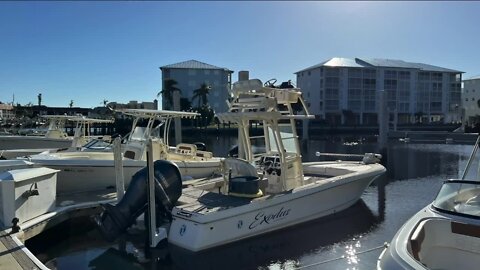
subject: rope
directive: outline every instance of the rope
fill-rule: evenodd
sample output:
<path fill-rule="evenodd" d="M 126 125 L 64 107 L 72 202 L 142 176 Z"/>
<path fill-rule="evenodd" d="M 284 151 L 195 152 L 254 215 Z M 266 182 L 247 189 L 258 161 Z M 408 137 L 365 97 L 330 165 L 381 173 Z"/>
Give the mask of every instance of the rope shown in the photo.
<path fill-rule="evenodd" d="M 331 262 L 341 260 L 347 258 L 344 256 L 340 256 L 342 257 L 339 257 L 323 261 L 307 265 L 301 266 L 294 269 L 303 269 Z M 366 253 L 374 251 L 380 249 L 382 249 L 388 246 L 388 243 L 384 243 L 383 245 L 372 248 L 359 252 L 355 253 L 355 255 L 365 254 Z"/>

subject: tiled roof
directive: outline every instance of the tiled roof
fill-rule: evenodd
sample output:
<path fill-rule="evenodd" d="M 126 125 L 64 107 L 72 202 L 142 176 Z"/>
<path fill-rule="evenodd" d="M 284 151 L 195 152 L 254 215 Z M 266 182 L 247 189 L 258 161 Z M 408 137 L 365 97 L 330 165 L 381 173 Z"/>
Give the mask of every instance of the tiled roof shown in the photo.
<path fill-rule="evenodd" d="M 228 69 L 212 65 L 198 61 L 194 60 L 188 60 L 190 61 L 186 61 L 173 64 L 167 65 L 160 67 L 160 69 L 207 69 L 218 70 L 222 70 L 231 71 Z"/>
<path fill-rule="evenodd" d="M 451 69 L 420 63 L 407 62 L 402 60 L 384 59 L 369 59 L 353 58 L 355 59 L 347 58 L 338 58 L 336 57 L 329 60 L 305 69 L 295 72 L 296 73 L 304 71 L 309 70 L 323 66 L 332 67 L 357 67 L 361 68 L 374 67 L 389 67 L 398 68 L 415 69 L 427 71 L 446 72 L 463 73 L 460 71 Z"/>

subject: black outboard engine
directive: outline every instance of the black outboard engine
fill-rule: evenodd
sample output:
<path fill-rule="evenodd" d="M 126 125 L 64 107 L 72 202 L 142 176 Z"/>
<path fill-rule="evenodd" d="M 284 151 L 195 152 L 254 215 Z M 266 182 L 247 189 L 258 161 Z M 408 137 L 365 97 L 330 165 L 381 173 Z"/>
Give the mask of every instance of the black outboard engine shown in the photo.
<path fill-rule="evenodd" d="M 102 235 L 109 241 L 113 241 L 130 226 L 134 223 L 137 217 L 146 209 L 147 205 L 148 168 L 146 167 L 135 173 L 124 196 L 118 204 L 114 206 L 110 204 L 103 205 L 104 209 L 101 215 L 95 217 L 95 222 Z M 157 205 L 157 216 L 165 216 L 170 218 L 170 211 L 181 195 L 182 191 L 182 181 L 180 172 L 177 166 L 173 162 L 162 160 L 156 160 L 154 164 L 155 190 L 155 197 Z"/>

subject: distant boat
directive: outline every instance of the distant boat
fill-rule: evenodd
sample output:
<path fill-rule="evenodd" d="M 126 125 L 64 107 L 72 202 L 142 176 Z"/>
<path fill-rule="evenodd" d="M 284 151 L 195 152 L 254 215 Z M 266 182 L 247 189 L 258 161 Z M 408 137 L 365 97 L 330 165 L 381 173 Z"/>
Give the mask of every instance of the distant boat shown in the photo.
<path fill-rule="evenodd" d="M 84 145 L 93 139 L 99 137 L 90 136 L 90 125 L 101 123 L 113 123 L 113 120 L 89 118 L 82 116 L 52 115 L 44 115 L 43 117 L 49 120 L 49 128 L 43 136 L 26 136 L 12 135 L 0 136 L 0 159 L 10 159 L 38 154 L 46 151 L 53 152 L 57 151 L 59 149 L 76 149 Z M 74 136 L 69 136 L 64 132 L 66 120 L 75 123 L 76 126 Z"/>
<path fill-rule="evenodd" d="M 122 147 L 123 153 L 124 176 L 127 184 L 135 173 L 146 166 L 146 140 L 152 136 L 155 153 L 154 160 L 169 160 L 177 163 L 184 178 L 198 178 L 211 176 L 215 172 L 219 170 L 222 158 L 213 157 L 211 152 L 199 150 L 197 145 L 193 144 L 180 143 L 173 147 L 169 146 L 169 129 L 172 118 L 195 118 L 199 113 L 159 110 L 137 109 L 123 109 L 117 111 L 134 118 L 131 131 Z M 69 151 L 60 151 L 52 153 L 43 153 L 23 158 L 38 165 L 60 170 L 57 183 L 57 194 L 96 190 L 115 187 L 114 155 L 112 148 L 101 151 L 92 148 L 95 144 L 91 144 L 81 150 Z M 145 127 L 139 125 L 141 121 L 146 121 Z M 160 128 L 163 128 L 163 137 L 160 136 Z"/>
<path fill-rule="evenodd" d="M 65 125 L 66 121 L 72 121 L 76 123 L 77 129 L 82 127 L 79 125 L 90 124 L 87 122 L 81 120 L 86 118 L 82 116 L 56 115 L 42 115 L 43 118 L 46 118 L 49 123 L 48 128 L 43 136 L 41 135 L 30 136 L 26 135 L 25 136 L 19 135 L 0 135 L 0 150 L 25 149 L 52 148 L 66 148 L 72 146 L 72 140 L 76 137 L 69 137 L 65 131 Z M 86 143 L 87 141 L 82 142 Z"/>

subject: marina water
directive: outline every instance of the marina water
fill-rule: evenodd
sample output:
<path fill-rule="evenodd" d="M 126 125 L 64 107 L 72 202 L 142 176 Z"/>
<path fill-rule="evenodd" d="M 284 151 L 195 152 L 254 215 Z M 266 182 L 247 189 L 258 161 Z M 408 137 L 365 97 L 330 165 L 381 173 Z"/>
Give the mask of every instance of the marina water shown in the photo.
<path fill-rule="evenodd" d="M 27 245 L 48 267 L 56 269 L 262 269 L 373 269 L 385 242 L 389 242 L 403 223 L 414 214 L 433 200 L 443 181 L 450 178 L 458 178 L 465 167 L 473 145 L 443 144 L 423 144 L 396 142 L 391 142 L 383 153 L 384 158 L 382 162 L 387 169 L 387 175 L 379 181 L 373 183 L 366 191 L 359 202 L 345 211 L 301 225 L 196 254 L 170 246 L 154 251 L 160 260 L 154 261 L 145 258 L 145 237 L 140 230 L 124 236 L 113 244 L 104 242 L 89 220 L 80 220 L 73 224 L 66 224 L 43 237 L 27 241 Z M 303 161 L 315 161 L 323 157 L 317 157 L 316 152 L 329 153 L 362 154 L 366 152 L 378 152 L 375 137 L 336 137 L 302 141 Z M 230 147 L 236 143 L 236 138 L 228 136 L 208 137 L 203 140 L 215 156 L 226 156 Z M 196 142 L 199 138 L 185 138 L 185 142 Z"/>

